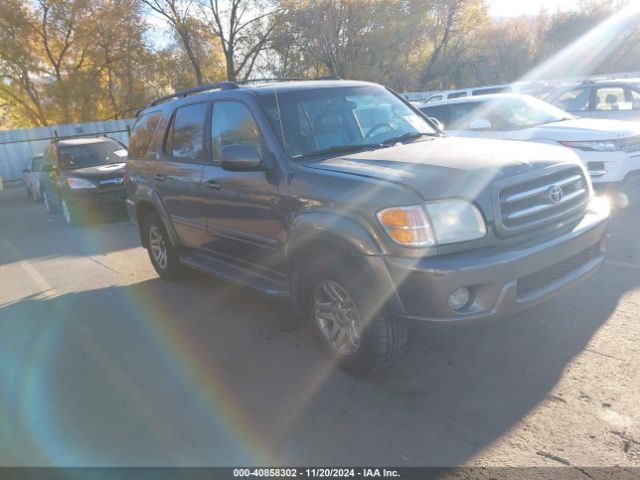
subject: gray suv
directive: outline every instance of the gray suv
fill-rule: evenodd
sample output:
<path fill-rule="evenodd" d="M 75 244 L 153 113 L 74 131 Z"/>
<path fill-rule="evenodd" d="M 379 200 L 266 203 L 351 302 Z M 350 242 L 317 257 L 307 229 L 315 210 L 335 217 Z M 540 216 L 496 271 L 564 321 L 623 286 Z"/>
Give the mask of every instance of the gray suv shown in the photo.
<path fill-rule="evenodd" d="M 588 276 L 603 262 L 607 243 L 608 211 L 594 200 L 590 181 L 581 163 L 570 150 L 549 145 L 449 137 L 397 94 L 379 85 L 356 81 L 318 80 L 243 86 L 228 82 L 184 91 L 156 100 L 138 114 L 129 147 L 125 181 L 129 217 L 139 225 L 141 239 L 159 276 L 174 280 L 186 266 L 291 302 L 295 314 L 309 322 L 325 352 L 345 369 L 355 374 L 368 374 L 395 361 L 406 343 L 408 321 L 458 322 L 513 314 Z"/>

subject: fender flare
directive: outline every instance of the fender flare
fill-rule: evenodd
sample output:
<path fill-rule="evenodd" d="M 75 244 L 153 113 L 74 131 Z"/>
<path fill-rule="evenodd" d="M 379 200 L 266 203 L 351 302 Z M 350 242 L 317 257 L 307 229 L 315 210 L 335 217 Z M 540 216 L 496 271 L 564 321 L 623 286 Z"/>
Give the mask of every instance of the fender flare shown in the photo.
<path fill-rule="evenodd" d="M 160 217 L 169 236 L 170 240 L 174 246 L 179 246 L 179 240 L 168 213 L 157 193 L 153 190 L 149 188 L 139 188 L 136 194 L 135 202 L 136 208 L 136 216 L 138 224 L 141 241 L 143 246 L 147 248 L 145 237 L 143 230 L 143 219 L 138 217 L 141 204 L 148 204 L 150 208 L 156 212 Z"/>
<path fill-rule="evenodd" d="M 325 241 L 350 252 L 362 255 L 378 255 L 382 253 L 377 243 L 370 233 L 360 224 L 352 219 L 336 213 L 316 211 L 300 214 L 290 226 L 288 238 L 283 251 L 287 262 L 291 261 L 299 250 L 311 242 Z"/>

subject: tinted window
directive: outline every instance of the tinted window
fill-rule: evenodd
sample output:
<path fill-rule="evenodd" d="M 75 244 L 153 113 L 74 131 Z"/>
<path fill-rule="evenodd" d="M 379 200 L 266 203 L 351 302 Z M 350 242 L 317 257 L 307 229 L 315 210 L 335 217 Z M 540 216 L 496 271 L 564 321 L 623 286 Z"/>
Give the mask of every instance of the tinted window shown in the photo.
<path fill-rule="evenodd" d="M 167 151 L 171 151 L 173 159 L 177 161 L 199 163 L 203 161 L 204 126 L 208 104 L 204 103 L 199 103 L 178 108 L 175 113 L 168 140 L 168 146 Z"/>
<path fill-rule="evenodd" d="M 242 104 L 234 102 L 214 102 L 212 117 L 212 132 L 211 136 L 213 159 L 215 163 L 221 161 L 221 151 L 223 146 L 234 144 L 252 145 L 260 154 L 262 149 L 262 140 L 260 132 L 256 123 L 253 117 L 247 108 Z"/>
<path fill-rule="evenodd" d="M 70 145 L 60 145 L 58 152 L 59 161 L 60 165 L 63 170 L 72 170 L 106 164 L 121 163 L 126 160 L 127 151 L 121 144 L 111 141 L 105 142 Z"/>
<path fill-rule="evenodd" d="M 589 106 L 591 89 L 587 88 L 578 88 L 562 93 L 554 103 L 558 107 L 567 111 L 583 111 L 588 110 Z"/>
<path fill-rule="evenodd" d="M 462 91 L 458 92 L 454 92 L 447 95 L 448 100 L 449 99 L 453 99 L 462 97 L 466 97 L 467 95 L 466 91 Z"/>
<path fill-rule="evenodd" d="M 161 112 L 149 112 L 138 118 L 134 126 L 133 132 L 130 140 L 128 150 L 129 156 L 136 157 L 142 157 L 146 154 L 154 132 L 157 125 L 161 117 Z"/>

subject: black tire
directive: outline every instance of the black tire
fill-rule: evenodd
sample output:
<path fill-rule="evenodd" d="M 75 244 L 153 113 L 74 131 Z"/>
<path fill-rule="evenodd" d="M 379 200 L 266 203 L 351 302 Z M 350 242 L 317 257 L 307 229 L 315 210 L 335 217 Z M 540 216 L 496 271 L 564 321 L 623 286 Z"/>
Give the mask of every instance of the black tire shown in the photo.
<path fill-rule="evenodd" d="M 400 320 L 391 318 L 382 306 L 376 305 L 376 299 L 371 295 L 372 290 L 367 283 L 366 272 L 346 260 L 323 255 L 307 265 L 302 276 L 303 280 L 302 292 L 305 317 L 314 332 L 314 336 L 329 359 L 348 372 L 360 376 L 367 376 L 387 367 L 399 359 L 403 352 L 407 338 L 406 324 Z M 353 352 L 340 351 L 329 340 L 323 329 L 317 315 L 317 304 L 321 299 L 323 287 L 329 283 L 337 285 L 353 300 L 360 326 L 359 344 Z"/>
<path fill-rule="evenodd" d="M 172 243 L 164 225 L 159 215 L 155 212 L 151 212 L 144 218 L 144 229 L 145 241 L 147 245 L 147 249 L 152 265 L 160 277 L 165 280 L 174 280 L 178 279 L 183 270 L 183 267 L 179 260 L 179 249 Z M 158 235 L 161 237 L 159 248 L 164 249 L 167 261 L 163 261 L 161 256 L 154 252 L 154 247 L 152 246 Z"/>

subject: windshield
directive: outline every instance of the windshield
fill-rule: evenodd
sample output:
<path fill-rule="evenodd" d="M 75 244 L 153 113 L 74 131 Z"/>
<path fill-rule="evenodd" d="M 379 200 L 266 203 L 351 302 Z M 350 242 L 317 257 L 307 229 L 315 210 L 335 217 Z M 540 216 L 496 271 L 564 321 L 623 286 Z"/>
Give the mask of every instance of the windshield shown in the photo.
<path fill-rule="evenodd" d="M 72 170 L 101 165 L 125 162 L 127 153 L 123 146 L 115 142 L 101 142 L 96 143 L 73 145 L 61 145 L 59 151 L 60 165 L 63 170 Z"/>
<path fill-rule="evenodd" d="M 282 93 L 271 91 L 262 95 L 262 100 L 274 129 L 281 138 L 286 151 L 294 159 L 306 158 L 330 151 L 356 151 L 360 148 L 376 148 L 390 141 L 414 140 L 424 134 L 437 134 L 426 120 L 384 88 L 373 86 L 359 86 L 295 91 Z"/>
<path fill-rule="evenodd" d="M 545 102 L 529 96 L 520 97 L 498 97 L 494 99 L 480 102 L 461 104 L 451 104 L 449 115 L 449 129 L 465 130 L 471 128 L 471 123 L 480 119 L 488 120 L 491 125 L 491 130 L 515 130 L 533 127 L 539 125 L 573 118 L 570 114 Z"/>

